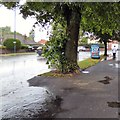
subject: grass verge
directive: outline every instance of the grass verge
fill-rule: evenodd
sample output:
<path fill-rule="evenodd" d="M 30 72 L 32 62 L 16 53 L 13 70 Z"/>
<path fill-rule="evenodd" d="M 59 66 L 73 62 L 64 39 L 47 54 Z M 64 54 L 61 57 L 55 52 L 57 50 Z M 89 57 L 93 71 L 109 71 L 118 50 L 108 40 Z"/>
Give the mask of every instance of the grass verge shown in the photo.
<path fill-rule="evenodd" d="M 100 59 L 95 59 L 89 58 L 82 61 L 79 61 L 78 64 L 81 69 L 85 69 L 89 67 L 93 66 L 100 62 L 104 57 L 102 54 L 100 57 Z M 80 72 L 81 71 L 77 70 L 73 73 L 65 74 L 59 72 L 55 70 L 54 71 L 46 72 L 48 73 L 39 74 L 38 76 L 52 77 L 71 77 L 75 75 L 75 74 L 79 74 Z"/>
<path fill-rule="evenodd" d="M 100 62 L 104 57 L 102 54 L 100 57 L 100 59 L 95 59 L 89 58 L 82 61 L 79 61 L 78 64 L 81 69 L 85 69 L 89 67 L 93 66 Z"/>
<path fill-rule="evenodd" d="M 22 55 L 26 55 L 37 54 L 34 52 L 27 52 L 29 53 L 25 52 L 27 53 L 16 53 L 4 54 L 0 54 L 0 56 L 11 56 Z"/>
<path fill-rule="evenodd" d="M 52 77 L 71 77 L 75 74 L 77 74 L 77 71 L 73 73 L 68 73 L 66 74 L 58 72 L 60 71 L 53 70 L 55 71 L 46 72 L 48 73 L 39 74 L 38 76 Z"/>

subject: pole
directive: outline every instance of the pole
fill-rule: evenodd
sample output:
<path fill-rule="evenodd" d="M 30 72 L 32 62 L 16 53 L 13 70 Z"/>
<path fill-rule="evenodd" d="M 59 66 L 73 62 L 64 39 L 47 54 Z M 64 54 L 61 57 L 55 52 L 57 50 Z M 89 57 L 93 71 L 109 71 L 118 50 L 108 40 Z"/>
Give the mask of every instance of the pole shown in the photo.
<path fill-rule="evenodd" d="M 14 53 L 16 53 L 16 7 L 15 5 L 14 14 L 14 43 L 13 41 L 14 45 Z"/>

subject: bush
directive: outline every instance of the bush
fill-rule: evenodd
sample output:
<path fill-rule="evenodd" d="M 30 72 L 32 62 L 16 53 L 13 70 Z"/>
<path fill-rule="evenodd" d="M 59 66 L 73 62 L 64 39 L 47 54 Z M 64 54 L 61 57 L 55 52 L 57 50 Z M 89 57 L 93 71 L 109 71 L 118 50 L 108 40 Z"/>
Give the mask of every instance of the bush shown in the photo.
<path fill-rule="evenodd" d="M 28 49 L 28 46 L 24 44 L 22 44 L 21 47 L 21 49 Z"/>
<path fill-rule="evenodd" d="M 7 46 L 5 47 L 9 50 L 14 50 L 14 45 L 15 43 L 14 42 L 16 41 L 16 50 L 19 50 L 21 48 L 21 44 L 20 40 L 11 38 L 9 38 L 5 40 L 3 44 L 5 46 Z"/>
<path fill-rule="evenodd" d="M 6 49 L 6 46 L 2 46 L 4 45 L 0 46 L 0 49 Z"/>

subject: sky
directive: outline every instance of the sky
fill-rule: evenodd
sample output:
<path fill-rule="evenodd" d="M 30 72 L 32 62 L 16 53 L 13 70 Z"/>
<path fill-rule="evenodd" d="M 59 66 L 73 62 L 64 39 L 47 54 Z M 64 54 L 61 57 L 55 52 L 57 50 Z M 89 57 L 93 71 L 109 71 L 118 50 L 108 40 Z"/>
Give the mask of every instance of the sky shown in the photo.
<path fill-rule="evenodd" d="M 16 28 L 16 32 L 18 32 L 24 35 L 25 35 L 29 36 L 29 32 L 32 30 L 33 26 L 36 21 L 35 18 L 30 18 L 30 17 L 26 19 L 25 20 L 22 16 L 22 14 L 20 14 L 18 8 L 16 11 L 16 19 L 15 18 L 15 12 L 14 10 L 10 10 L 3 6 L 1 6 L 0 9 L 0 27 L 4 27 L 8 26 L 12 28 L 11 29 L 12 33 Z M 48 41 L 47 30 L 40 31 L 40 27 L 37 26 L 35 29 L 35 40 L 36 42 L 41 40 L 42 39 L 47 39 Z M 16 25 L 15 22 L 15 20 L 16 21 Z"/>

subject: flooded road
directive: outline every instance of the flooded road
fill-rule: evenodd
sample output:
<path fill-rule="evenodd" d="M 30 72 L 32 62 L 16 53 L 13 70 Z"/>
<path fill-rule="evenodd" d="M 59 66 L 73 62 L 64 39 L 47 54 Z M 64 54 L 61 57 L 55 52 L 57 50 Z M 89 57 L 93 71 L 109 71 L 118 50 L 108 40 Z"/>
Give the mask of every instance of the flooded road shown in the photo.
<path fill-rule="evenodd" d="M 1 67 L 0 72 L 0 79 L 1 77 L 0 84 L 1 85 L 0 88 L 2 85 L 2 95 L 8 94 L 8 93 L 18 89 L 18 88 L 28 86 L 27 80 L 41 73 L 43 73 L 49 71 L 47 64 L 46 66 L 46 62 L 45 60 L 41 58 L 36 55 L 21 55 L 23 56 L 19 55 L 21 56 L 17 56 L 3 57 L 1 58 L 2 60 L 0 64 Z"/>
<path fill-rule="evenodd" d="M 33 110 L 31 109 L 35 108 L 34 111 L 35 113 L 35 109 L 38 109 L 36 106 L 39 106 L 39 109 L 44 106 L 41 105 L 46 101 L 49 101 L 50 95 L 48 93 L 46 88 L 38 87 L 29 87 L 27 80 L 37 75 L 45 72 L 50 71 L 50 70 L 46 64 L 46 61 L 42 58 L 38 57 L 35 53 L 35 55 L 22 55 L 5 57 L 1 57 L 0 60 L 1 60 L 0 63 L 1 68 L 0 71 L 0 105 L 0 118 L 10 118 L 16 115 L 17 115 L 17 117 L 19 112 L 19 117 L 25 117 L 27 116 L 28 118 L 28 114 L 33 114 Z M 25 112 L 24 116 L 23 115 L 23 111 Z M 30 109 L 32 110 L 30 113 Z M 29 113 L 28 111 L 29 109 Z"/>

